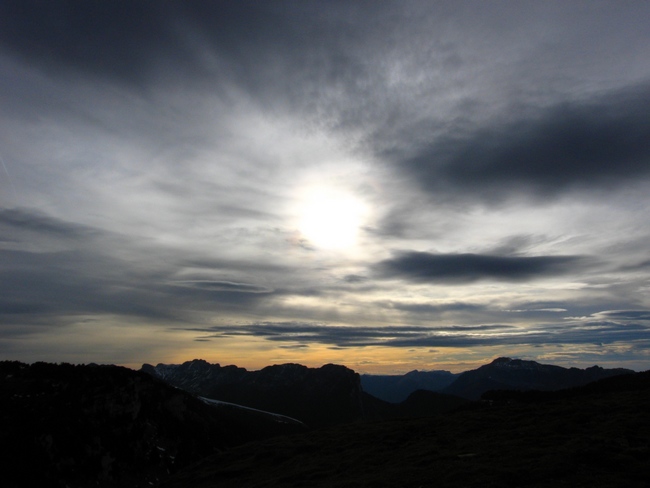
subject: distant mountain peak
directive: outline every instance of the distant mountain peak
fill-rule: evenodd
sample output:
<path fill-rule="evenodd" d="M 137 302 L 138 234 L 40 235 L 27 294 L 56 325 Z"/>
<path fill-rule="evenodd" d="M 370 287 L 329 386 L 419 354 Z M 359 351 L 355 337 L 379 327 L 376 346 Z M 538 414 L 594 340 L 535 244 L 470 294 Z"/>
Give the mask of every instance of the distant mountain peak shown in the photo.
<path fill-rule="evenodd" d="M 516 359 L 505 357 L 499 357 L 490 363 L 473 370 L 462 373 L 455 382 L 442 392 L 458 395 L 465 398 L 476 400 L 480 398 L 481 394 L 489 390 L 543 390 L 547 391 L 580 386 L 605 377 L 629 373 L 633 371 L 620 368 L 614 369 L 604 369 L 598 366 L 585 369 L 573 368 L 566 368 L 555 365 L 541 364 L 531 360 Z"/>

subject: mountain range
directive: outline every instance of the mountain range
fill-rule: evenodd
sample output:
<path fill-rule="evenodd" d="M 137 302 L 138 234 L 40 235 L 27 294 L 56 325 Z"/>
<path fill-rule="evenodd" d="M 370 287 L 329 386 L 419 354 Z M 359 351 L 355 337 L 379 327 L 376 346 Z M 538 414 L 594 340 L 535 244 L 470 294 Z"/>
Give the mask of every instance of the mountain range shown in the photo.
<path fill-rule="evenodd" d="M 467 371 L 461 374 L 451 383 L 440 391 L 472 400 L 479 400 L 482 394 L 490 390 L 535 390 L 548 391 L 581 386 L 591 382 L 612 376 L 633 373 L 632 370 L 622 368 L 606 369 L 596 366 L 584 369 L 574 368 L 564 368 L 559 366 L 542 364 L 531 361 L 501 357 L 474 370 Z"/>
<path fill-rule="evenodd" d="M 378 442 L 403 449 L 407 438 L 417 443 L 421 436 L 409 422 L 420 422 L 430 427 L 463 415 L 488 417 L 495 407 L 500 412 L 513 402 L 527 406 L 543 404 L 555 393 L 554 401 L 571 402 L 571 410 L 580 408 L 575 391 L 583 389 L 595 398 L 602 394 L 600 383 L 588 383 L 597 379 L 611 380 L 621 391 L 607 390 L 613 406 L 618 395 L 628 395 L 621 401 L 624 406 L 643 377 L 628 370 L 593 367 L 585 369 L 563 368 L 502 357 L 487 365 L 458 375 L 442 372 L 418 372 L 396 377 L 373 377 L 374 386 L 388 390 L 396 385 L 431 386 L 441 390 L 415 389 L 401 402 L 388 402 L 372 395 L 362 386 L 368 378 L 338 364 L 311 368 L 295 364 L 275 365 L 256 371 L 193 360 L 179 365 L 143 365 L 141 372 L 114 366 L 0 362 L 0 467 L 5 487 L 45 486 L 79 488 L 86 486 L 111 487 L 156 486 L 167 480 L 173 487 L 192 476 L 193 468 L 204 459 L 216 459 L 209 469 L 202 465 L 201 470 L 236 470 L 229 475 L 219 474 L 219 478 L 241 481 L 241 473 L 229 456 L 248 445 L 255 447 L 254 459 L 261 458 L 260 466 L 276 458 L 266 450 L 280 439 L 318 455 L 318 459 L 327 459 L 319 446 L 331 441 L 313 436 L 328 432 L 351 450 L 372 450 L 370 432 L 377 431 Z M 229 486 L 215 482 L 208 473 L 204 486 Z M 432 378 L 437 376 L 445 381 L 436 384 Z M 642 448 L 638 456 L 646 456 L 647 448 Z M 287 486 L 293 483 L 281 483 L 267 486 Z M 483 395 L 484 402 L 471 401 Z M 453 382 L 441 387 L 452 376 Z"/>
<path fill-rule="evenodd" d="M 440 391 L 454 382 L 458 375 L 450 372 L 441 370 L 429 371 L 421 371 L 415 370 L 402 375 L 379 375 L 365 374 L 361 375 L 361 384 L 364 391 L 380 399 L 393 403 L 399 403 L 407 399 L 410 394 L 417 390 Z"/>
<path fill-rule="evenodd" d="M 424 390 L 476 401 L 488 390 L 540 390 L 544 391 L 581 386 L 598 379 L 634 372 L 623 368 L 606 369 L 596 366 L 584 369 L 564 367 L 502 357 L 476 369 L 457 374 L 446 371 L 412 371 L 403 375 L 360 375 L 344 366 L 329 364 L 316 369 L 296 364 L 271 365 L 257 372 L 234 366 L 223 366 L 196 359 L 177 365 L 159 364 L 155 366 L 144 364 L 140 370 L 195 395 L 280 413 L 300 419 L 314 426 L 333 424 L 368 417 L 370 404 L 377 399 L 396 404 L 406 402 L 415 391 Z"/>
<path fill-rule="evenodd" d="M 277 413 L 298 419 L 314 427 L 329 425 L 357 420 L 364 417 L 363 395 L 358 374 L 346 367 L 332 364 L 325 365 L 319 368 L 310 368 L 296 364 L 288 364 L 269 366 L 258 371 L 251 371 L 233 366 L 222 366 L 201 360 L 194 360 L 178 365 L 143 365 L 141 370 L 174 386 L 199 396 Z"/>

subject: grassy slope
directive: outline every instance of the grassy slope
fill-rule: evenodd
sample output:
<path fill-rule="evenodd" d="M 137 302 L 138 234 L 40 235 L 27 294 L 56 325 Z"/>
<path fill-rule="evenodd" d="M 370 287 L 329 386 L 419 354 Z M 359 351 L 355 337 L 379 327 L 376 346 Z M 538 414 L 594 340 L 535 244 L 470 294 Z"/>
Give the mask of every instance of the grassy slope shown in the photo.
<path fill-rule="evenodd" d="M 469 409 L 433 418 L 346 425 L 295 436 L 286 436 L 248 444 L 208 459 L 176 476 L 164 488 L 253 487 L 302 486 L 307 487 L 470 487 L 554 487 L 558 486 L 587 487 L 646 487 L 650 477 L 650 398 L 650 388 L 631 391 L 607 392 L 585 392 L 579 395 L 530 403 L 518 403 Z"/>

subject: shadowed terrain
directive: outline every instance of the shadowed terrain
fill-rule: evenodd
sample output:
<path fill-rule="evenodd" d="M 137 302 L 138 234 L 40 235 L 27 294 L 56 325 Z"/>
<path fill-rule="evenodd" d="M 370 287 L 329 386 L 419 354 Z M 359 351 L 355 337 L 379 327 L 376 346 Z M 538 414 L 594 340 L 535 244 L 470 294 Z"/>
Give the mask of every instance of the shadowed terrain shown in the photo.
<path fill-rule="evenodd" d="M 356 373 L 343 367 L 331 366 L 315 369 L 289 365 L 267 368 L 264 375 L 255 375 L 239 394 L 255 401 L 277 402 L 287 394 L 280 406 L 298 402 L 303 410 L 330 396 L 318 409 L 319 419 L 340 399 L 346 406 L 353 399 L 354 410 L 333 410 L 333 420 L 310 432 L 301 422 L 280 415 L 225 403 L 221 399 L 204 400 L 144 373 L 113 366 L 0 362 L 0 464 L 4 486 L 11 488 L 39 486 L 121 488 L 160 486 L 171 488 L 318 486 L 326 487 L 365 486 L 443 487 L 448 486 L 531 487 L 572 486 L 647 486 L 650 462 L 650 372 L 613 376 L 579 387 L 555 391 L 497 390 L 486 392 L 478 403 L 438 392 L 415 390 L 403 403 L 387 403 L 360 390 Z M 339 416 L 345 411 L 362 413 L 351 422 Z M 207 363 L 193 362 L 187 368 L 205 367 Z M 513 360 L 512 368 L 518 377 L 520 364 Z"/>
<path fill-rule="evenodd" d="M 502 395 L 500 399 L 485 401 L 452 413 L 430 418 L 397 420 L 346 425 L 293 436 L 284 436 L 245 445 L 207 459 L 164 484 L 164 488 L 277 487 L 283 486 L 326 487 L 521 487 L 583 486 L 588 487 L 646 487 L 650 471 L 650 372 L 609 378 L 585 387 L 557 392 L 533 392 Z"/>
<path fill-rule="evenodd" d="M 115 366 L 80 365 L 37 363 L 30 365 L 17 362 L 0 362 L 0 467 L 3 487 L 129 487 L 152 486 L 171 473 L 208 455 L 252 440 L 285 433 L 293 433 L 305 430 L 304 426 L 260 412 L 238 409 L 232 406 L 210 406 L 186 392 L 170 386 L 146 374 Z"/>
<path fill-rule="evenodd" d="M 286 364 L 269 366 L 257 371 L 251 371 L 233 366 L 222 366 L 201 360 L 192 360 L 179 365 L 143 365 L 141 370 L 174 386 L 200 396 L 281 414 L 298 419 L 312 427 L 317 427 L 359 420 L 364 417 L 363 398 L 359 375 L 345 366 L 328 364 L 316 369 L 297 364 Z"/>

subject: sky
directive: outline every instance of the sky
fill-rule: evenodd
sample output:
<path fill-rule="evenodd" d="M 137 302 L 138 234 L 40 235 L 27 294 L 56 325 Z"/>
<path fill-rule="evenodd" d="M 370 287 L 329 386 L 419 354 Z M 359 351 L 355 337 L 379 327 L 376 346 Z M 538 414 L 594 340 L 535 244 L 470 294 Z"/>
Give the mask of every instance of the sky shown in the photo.
<path fill-rule="evenodd" d="M 335 362 L 365 373 L 399 374 L 415 369 L 465 371 L 504 355 L 564 366 L 650 367 L 650 1 L 400 1 L 2 0 L 0 10 L 0 360 L 113 363 L 138 368 L 143 363 L 178 363 L 196 358 L 254 369 L 293 361 L 313 367 Z"/>

